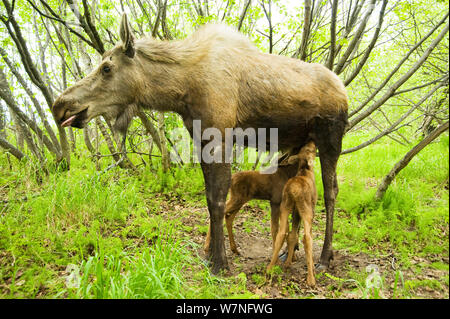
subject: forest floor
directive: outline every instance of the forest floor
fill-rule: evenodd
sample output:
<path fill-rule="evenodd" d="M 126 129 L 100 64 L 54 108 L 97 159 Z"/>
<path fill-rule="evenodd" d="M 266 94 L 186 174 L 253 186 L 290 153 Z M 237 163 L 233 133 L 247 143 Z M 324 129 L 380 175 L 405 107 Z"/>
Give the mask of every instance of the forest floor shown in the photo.
<path fill-rule="evenodd" d="M 406 297 L 432 299 L 449 298 L 449 285 L 435 284 L 448 275 L 448 270 L 434 268 L 432 263 L 441 262 L 448 265 L 448 256 L 434 256 L 430 258 L 412 257 L 411 267 L 403 268 L 397 264 L 396 253 L 370 254 L 362 252 L 352 253 L 344 249 L 334 250 L 334 257 L 327 271 L 316 275 L 317 286 L 313 288 L 306 286 L 307 265 L 301 240 L 299 244 L 300 250 L 296 251 L 296 259 L 288 269 L 281 265 L 272 275 L 266 275 L 265 270 L 272 253 L 272 241 L 270 233 L 270 223 L 269 212 L 260 208 L 257 200 L 243 206 L 235 219 L 233 228 L 239 254 L 233 253 L 230 249 L 226 228 L 224 228 L 226 253 L 228 258 L 229 268 L 223 275 L 229 278 L 244 273 L 246 278 L 246 286 L 249 291 L 262 298 L 337 298 L 344 299 L 363 298 L 402 298 Z M 161 213 L 165 218 L 179 221 L 183 225 L 183 230 L 178 233 L 182 240 L 191 240 L 198 244 L 194 252 L 202 258 L 206 258 L 203 248 L 209 218 L 207 208 L 186 206 L 186 201 L 164 195 L 161 199 Z M 322 247 L 325 221 L 325 212 L 323 209 L 315 213 L 313 224 L 313 258 L 315 262 L 319 260 Z M 375 268 L 382 280 L 370 290 L 368 279 L 369 272 Z M 417 274 L 414 265 L 420 265 L 421 271 Z M 346 218 L 337 212 L 336 218 Z M 304 231 L 300 228 L 300 239 Z"/>
<path fill-rule="evenodd" d="M 27 163 L 11 162 L 4 153 L 0 153 L 0 298 L 326 298 L 330 299 L 345 298 L 449 298 L 449 216 L 448 161 L 449 137 L 445 136 L 424 149 L 396 178 L 381 201 L 374 201 L 375 191 L 384 175 L 409 149 L 386 141 L 340 158 L 338 170 L 339 188 L 334 221 L 333 245 L 335 256 L 328 270 L 316 275 L 316 288 L 306 286 L 306 266 L 302 243 L 296 254 L 297 259 L 288 270 L 279 264 L 269 275 L 265 270 L 271 256 L 272 244 L 270 232 L 270 204 L 266 201 L 250 201 L 240 211 L 234 221 L 234 232 L 240 255 L 231 252 L 225 227 L 225 243 L 229 269 L 216 276 L 210 273 L 202 247 L 208 230 L 209 219 L 204 192 L 203 176 L 199 165 L 174 166 L 170 172 L 163 172 L 159 163 L 151 163 L 135 173 L 117 168 L 106 171 L 98 171 L 87 150 L 81 150 L 73 157 L 70 171 L 53 170 L 47 175 L 39 175 L 36 167 Z M 313 225 L 314 261 L 318 261 L 322 247 L 325 225 L 325 217 L 319 160 L 316 171 L 318 199 Z M 366 140 L 367 136 L 356 136 L 345 143 L 350 147 Z M 101 163 L 104 168 L 111 164 L 105 160 Z"/>

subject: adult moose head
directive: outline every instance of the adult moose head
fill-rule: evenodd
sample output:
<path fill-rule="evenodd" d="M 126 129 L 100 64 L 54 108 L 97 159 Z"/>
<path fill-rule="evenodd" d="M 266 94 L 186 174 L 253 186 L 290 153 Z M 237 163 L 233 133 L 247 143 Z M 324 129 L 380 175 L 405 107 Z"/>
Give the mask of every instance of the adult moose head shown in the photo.
<path fill-rule="evenodd" d="M 291 58 L 259 52 L 246 37 L 228 27 L 220 25 L 208 25 L 201 28 L 187 39 L 178 41 L 160 41 L 150 38 L 135 40 L 125 14 L 120 25 L 121 42 L 103 55 L 101 63 L 92 73 L 69 88 L 54 102 L 53 113 L 56 121 L 63 126 L 83 127 L 94 117 L 102 115 L 116 120 L 116 127 L 126 127 L 130 117 L 129 105 L 165 111 L 174 111 L 181 115 L 185 124 L 192 137 L 194 120 L 200 120 L 202 129 L 213 127 L 224 133 L 225 128 L 278 128 L 278 147 L 282 150 L 299 149 L 312 137 L 319 150 L 327 216 L 325 239 L 319 265 L 327 267 L 332 256 L 332 234 L 334 205 L 337 192 L 336 164 L 341 151 L 341 143 L 347 121 L 347 95 L 341 80 L 332 72 L 320 65 L 307 63 Z M 230 184 L 231 170 L 229 163 L 206 163 L 201 161 L 210 218 L 211 239 L 209 253 L 213 273 L 227 267 L 223 231 L 224 204 Z"/>

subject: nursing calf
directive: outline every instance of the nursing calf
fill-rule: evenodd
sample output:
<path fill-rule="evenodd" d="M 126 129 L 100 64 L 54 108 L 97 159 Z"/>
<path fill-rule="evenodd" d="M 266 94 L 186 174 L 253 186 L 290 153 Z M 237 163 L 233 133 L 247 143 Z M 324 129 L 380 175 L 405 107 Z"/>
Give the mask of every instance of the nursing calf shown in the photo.
<path fill-rule="evenodd" d="M 225 221 L 230 243 L 230 248 L 234 253 L 239 254 L 234 238 L 233 231 L 233 222 L 237 214 L 243 205 L 252 199 L 269 200 L 271 208 L 271 232 L 274 243 L 279 226 L 279 213 L 283 187 L 290 177 L 295 176 L 298 170 L 296 164 L 286 164 L 280 163 L 276 172 L 271 174 L 265 172 L 251 171 L 244 171 L 235 173 L 232 175 L 229 193 L 230 194 L 225 206 Z M 204 247 L 206 253 L 209 249 L 210 241 L 210 233 L 209 230 Z"/>
<path fill-rule="evenodd" d="M 273 246 L 273 253 L 271 261 L 267 268 L 268 272 L 274 266 L 278 259 L 278 254 L 287 235 L 288 239 L 288 256 L 284 266 L 290 266 L 294 253 L 294 248 L 298 241 L 298 232 L 300 224 L 300 220 L 303 222 L 304 230 L 303 242 L 308 270 L 307 283 L 310 287 L 315 285 L 314 268 L 312 252 L 312 223 L 315 207 L 317 200 L 317 194 L 313 167 L 316 154 L 316 148 L 314 142 L 310 142 L 302 148 L 298 155 L 289 158 L 289 164 L 298 163 L 298 171 L 296 176 L 289 179 L 284 187 L 282 194 L 282 201 L 280 207 L 280 227 Z M 293 222 L 291 231 L 288 234 L 289 228 L 288 218 L 291 212 L 301 218 L 292 218 Z"/>

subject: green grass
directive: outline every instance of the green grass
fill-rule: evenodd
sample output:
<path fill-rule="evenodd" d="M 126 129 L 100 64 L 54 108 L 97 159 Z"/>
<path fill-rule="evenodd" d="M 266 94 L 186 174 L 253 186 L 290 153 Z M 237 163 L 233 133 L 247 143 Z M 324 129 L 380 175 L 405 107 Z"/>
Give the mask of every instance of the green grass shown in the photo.
<path fill-rule="evenodd" d="M 170 199 L 182 201 L 186 207 L 176 212 L 183 218 L 192 214 L 191 208 L 206 207 L 202 174 L 198 165 L 187 165 L 183 168 L 174 167 L 169 173 L 164 174 L 159 164 L 155 162 L 151 168 L 142 168 L 138 175 L 117 168 L 100 174 L 84 149 L 73 157 L 70 172 L 54 169 L 38 183 L 36 167 L 29 163 L 12 161 L 12 171 L 5 153 L 0 153 L 0 292 L 0 298 L 251 298 L 259 297 L 248 290 L 249 282 L 261 287 L 278 283 L 282 276 L 276 275 L 265 277 L 259 274 L 229 276 L 212 276 L 204 261 L 195 253 L 201 248 L 189 239 L 192 233 L 204 236 L 208 225 L 188 225 L 176 218 L 169 218 L 175 209 Z M 401 270 L 419 269 L 411 258 L 416 257 L 433 260 L 420 268 L 447 271 L 447 276 L 427 281 L 410 278 L 406 280 L 393 270 L 391 276 L 397 280 L 394 288 L 383 285 L 384 295 L 388 289 L 395 298 L 410 298 L 423 287 L 441 291 L 448 288 L 448 231 L 449 227 L 448 190 L 444 186 L 448 178 L 448 135 L 443 135 L 440 140 L 424 149 L 397 177 L 380 203 L 373 200 L 377 185 L 384 176 L 409 149 L 386 139 L 355 153 L 342 156 L 338 166 L 340 191 L 336 205 L 334 247 L 354 253 L 363 252 L 375 256 L 394 254 Z M 359 297 L 383 297 L 383 291 L 365 291 L 363 273 L 349 271 L 342 284 L 339 280 L 330 289 L 341 292 L 345 289 L 359 291 Z M 345 138 L 344 148 L 354 146 L 365 140 L 366 136 L 356 135 Z M 269 231 L 256 223 L 249 215 L 243 226 L 247 230 Z M 319 165 L 316 169 L 319 196 L 318 213 L 323 209 L 322 190 Z M 295 297 L 307 297 L 293 283 L 284 289 Z M 79 280 L 77 287 L 68 287 L 68 264 L 73 266 L 72 280 Z M 250 207 L 258 207 L 265 211 L 270 210 L 267 202 L 251 202 Z M 101 163 L 103 169 L 112 162 L 105 158 Z M 322 217 L 320 227 L 325 227 Z"/>
<path fill-rule="evenodd" d="M 181 196 L 191 202 L 203 202 L 203 184 L 201 172 L 198 168 L 184 170 L 174 169 L 172 173 L 163 174 L 159 167 L 145 171 L 140 175 L 131 175 L 119 169 L 100 174 L 89 160 L 80 156 L 74 157 L 70 172 L 54 172 L 45 178 L 40 186 L 29 177 L 32 169 L 25 163 L 16 164 L 15 171 L 11 172 L 2 169 L 2 190 L 7 192 L 6 197 L 8 201 L 0 210 L 0 283 L 0 297 L 7 298 L 136 298 L 253 297 L 241 283 L 241 279 L 213 277 L 205 263 L 195 252 L 199 248 L 187 238 L 180 238 L 175 229 L 183 229 L 179 222 L 165 219 L 158 194 L 171 193 L 167 196 Z M 79 288 L 67 288 L 66 281 L 69 275 L 66 271 L 67 265 L 74 265 L 78 272 Z M 208 226 L 199 225 L 204 234 Z"/>
<path fill-rule="evenodd" d="M 439 142 L 431 144 L 420 153 L 412 161 L 396 178 L 380 202 L 375 202 L 373 198 L 378 184 L 398 160 L 400 160 L 409 149 L 398 144 L 392 144 L 387 147 L 386 142 L 377 144 L 354 153 L 342 156 L 339 163 L 338 171 L 340 191 L 337 204 L 338 212 L 335 224 L 336 234 L 336 248 L 347 248 L 354 252 L 363 251 L 370 252 L 377 251 L 382 254 L 393 248 L 401 257 L 401 262 L 408 265 L 409 256 L 413 253 L 424 256 L 432 253 L 448 255 L 448 189 L 444 189 L 444 184 L 448 179 L 448 136 L 443 136 Z M 365 136 L 350 141 L 353 146 L 364 140 Z M 319 192 L 323 192 L 318 182 Z M 443 232 L 447 234 L 447 238 L 442 236 Z"/>

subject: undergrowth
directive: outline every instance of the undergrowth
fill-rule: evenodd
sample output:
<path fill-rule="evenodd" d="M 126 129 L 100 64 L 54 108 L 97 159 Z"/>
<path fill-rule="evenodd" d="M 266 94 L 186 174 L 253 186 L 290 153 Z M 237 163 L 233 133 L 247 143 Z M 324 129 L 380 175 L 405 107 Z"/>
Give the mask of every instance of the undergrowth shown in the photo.
<path fill-rule="evenodd" d="M 158 162 L 149 167 L 140 167 L 138 174 L 116 168 L 105 172 L 97 171 L 86 150 L 78 150 L 78 155 L 72 158 L 71 169 L 67 172 L 53 167 L 47 176 L 28 162 L 19 163 L 9 159 L 4 152 L 0 156 L 0 298 L 248 298 L 259 297 L 247 289 L 249 281 L 255 280 L 258 287 L 271 284 L 272 280 L 255 273 L 248 279 L 244 273 L 234 276 L 212 276 L 206 263 L 197 253 L 200 249 L 185 232 L 193 230 L 175 219 L 168 220 L 165 216 L 177 208 L 162 203 L 174 197 L 188 207 L 205 207 L 203 176 L 198 164 L 187 164 L 183 167 L 174 166 L 170 172 L 164 173 Z M 420 271 L 419 267 L 411 262 L 413 255 L 433 260 L 433 265 L 421 266 L 447 271 L 447 275 L 435 282 L 404 280 L 401 272 L 395 272 L 394 298 L 410 298 L 422 286 L 448 290 L 448 172 L 448 135 L 443 135 L 440 139 L 423 150 L 396 178 L 381 201 L 373 201 L 376 188 L 383 177 L 410 148 L 385 139 L 360 151 L 342 156 L 338 164 L 339 194 L 336 206 L 333 247 L 354 253 L 363 252 L 374 255 L 395 254 L 399 267 Z M 372 295 L 364 287 L 364 277 L 350 271 L 345 285 L 358 292 L 359 297 L 382 297 L 387 294 Z M 323 192 L 320 174 L 320 163 L 317 159 L 316 173 L 319 198 L 317 214 L 323 214 Z M 344 148 L 354 146 L 365 140 L 366 136 L 353 135 L 346 138 Z M 206 225 L 198 225 L 202 236 L 206 233 Z M 257 226 L 248 221 L 243 225 L 250 229 Z M 107 159 L 102 161 L 102 170 L 110 164 Z M 268 211 L 268 204 L 262 203 L 260 207 Z M 324 218 L 319 218 L 320 227 L 324 227 Z"/>

